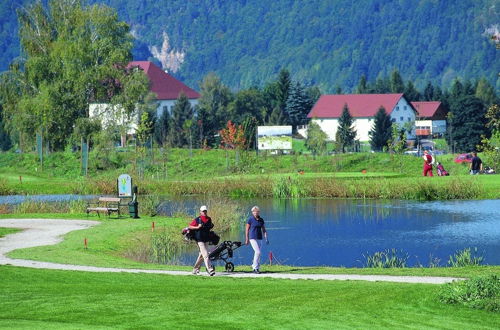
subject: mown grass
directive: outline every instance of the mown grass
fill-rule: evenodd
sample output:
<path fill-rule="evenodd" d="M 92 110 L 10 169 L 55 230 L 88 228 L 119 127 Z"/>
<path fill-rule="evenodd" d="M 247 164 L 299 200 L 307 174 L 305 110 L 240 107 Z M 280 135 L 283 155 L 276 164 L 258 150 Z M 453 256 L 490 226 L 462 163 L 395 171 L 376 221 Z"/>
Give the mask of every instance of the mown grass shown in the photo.
<path fill-rule="evenodd" d="M 313 157 L 309 155 L 284 155 L 278 156 L 243 152 L 237 164 L 231 151 L 227 161 L 225 150 L 196 150 L 191 158 L 185 149 L 170 149 L 164 157 L 157 149 L 154 162 L 146 168 L 144 178 L 139 177 L 136 173 L 134 153 L 130 152 L 109 152 L 118 154 L 117 160 L 106 168 L 95 167 L 87 179 L 79 176 L 78 167 L 79 163 L 78 154 L 55 153 L 48 157 L 44 170 L 40 171 L 36 156 L 31 154 L 0 154 L 0 194 L 116 194 L 116 177 L 125 172 L 132 175 L 142 194 L 160 194 L 181 195 L 204 194 L 216 196 L 243 197 L 262 196 L 286 197 L 275 186 L 282 180 L 289 177 L 304 185 L 297 197 L 338 197 L 361 198 L 416 199 L 500 198 L 500 175 L 485 175 L 472 179 L 467 174 L 467 164 L 454 164 L 452 155 L 439 156 L 438 160 L 442 162 L 450 173 L 451 177 L 421 178 L 422 164 L 421 158 L 405 155 L 393 155 L 381 153 L 360 153 Z M 467 188 L 472 181 L 471 189 Z"/>
<path fill-rule="evenodd" d="M 0 293 L 0 327 L 11 328 L 125 328 L 236 329 L 252 329 L 385 328 L 427 328 L 480 329 L 495 328 L 500 322 L 500 314 L 440 303 L 437 297 L 441 286 L 416 284 L 378 283 L 351 281 L 324 281 L 280 280 L 263 278 L 253 279 L 241 279 L 135 274 L 93 273 L 28 269 L 4 266 L 0 266 Z"/>
<path fill-rule="evenodd" d="M 54 246 L 43 246 L 13 251 L 8 256 L 15 258 L 104 267 L 182 270 L 190 270 L 192 266 L 172 265 L 162 265 L 142 262 L 144 258 L 140 258 L 144 244 L 153 236 L 152 229 L 152 222 L 155 221 L 155 227 L 157 231 L 165 228 L 172 231 L 176 239 L 181 239 L 180 228 L 187 226 L 188 218 L 144 217 L 139 220 L 124 219 L 114 220 L 103 220 L 100 225 L 88 229 L 71 232 L 66 235 L 64 241 Z M 354 274 L 440 276 L 469 277 L 484 274 L 500 274 L 500 266 L 454 267 L 414 268 L 382 268 L 378 269 L 370 268 L 316 267 L 300 267 L 271 265 L 263 265 L 261 269 L 265 272 L 298 273 L 313 274 Z M 28 214 L 22 216 L 28 218 L 78 218 L 78 215 L 48 214 Z M 251 272 L 251 266 L 238 266 L 238 271 Z M 88 238 L 88 249 L 84 250 L 84 238 Z M 194 244 L 188 244 L 185 248 L 195 250 Z M 217 229 L 217 217 L 213 218 Z M 96 216 L 88 218 L 92 220 L 97 220 Z M 3 214 L 2 218 L 9 217 Z"/>
<path fill-rule="evenodd" d="M 4 237 L 6 235 L 14 233 L 20 231 L 19 229 L 11 228 L 4 228 L 0 227 L 0 237 Z"/>

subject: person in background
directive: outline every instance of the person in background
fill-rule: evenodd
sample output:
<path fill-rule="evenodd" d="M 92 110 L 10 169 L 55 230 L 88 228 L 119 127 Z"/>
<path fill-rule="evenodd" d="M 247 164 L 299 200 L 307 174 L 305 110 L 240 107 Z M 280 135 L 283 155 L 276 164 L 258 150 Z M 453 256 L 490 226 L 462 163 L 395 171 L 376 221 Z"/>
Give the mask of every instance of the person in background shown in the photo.
<path fill-rule="evenodd" d="M 252 214 L 247 220 L 245 231 L 245 244 L 247 245 L 250 243 L 254 251 L 254 255 L 253 259 L 252 268 L 253 272 L 259 274 L 260 272 L 260 260 L 262 244 L 262 239 L 265 238 L 267 243 L 269 243 L 265 226 L 263 218 L 260 217 L 260 210 L 258 206 L 254 206 L 251 210 Z"/>
<path fill-rule="evenodd" d="M 207 206 L 204 205 L 200 207 L 200 214 L 197 218 L 193 219 L 188 228 L 194 231 L 194 239 L 197 243 L 199 250 L 199 254 L 196 262 L 193 269 L 192 273 L 196 275 L 199 274 L 201 265 L 204 261 L 207 271 L 210 276 L 215 276 L 215 271 L 209 259 L 208 247 L 209 237 L 209 231 L 213 228 L 213 224 L 211 218 L 207 214 L 208 210 Z"/>
<path fill-rule="evenodd" d="M 433 176 L 432 167 L 433 158 L 432 157 L 426 149 L 422 158 L 424 159 L 423 172 L 423 176 L 427 176 L 428 173 L 431 178 Z"/>
<path fill-rule="evenodd" d="M 480 173 L 483 169 L 483 167 L 482 160 L 477 156 L 477 152 L 473 152 L 472 154 L 473 156 L 472 160 L 470 164 L 470 174 L 472 175 L 476 175 Z"/>

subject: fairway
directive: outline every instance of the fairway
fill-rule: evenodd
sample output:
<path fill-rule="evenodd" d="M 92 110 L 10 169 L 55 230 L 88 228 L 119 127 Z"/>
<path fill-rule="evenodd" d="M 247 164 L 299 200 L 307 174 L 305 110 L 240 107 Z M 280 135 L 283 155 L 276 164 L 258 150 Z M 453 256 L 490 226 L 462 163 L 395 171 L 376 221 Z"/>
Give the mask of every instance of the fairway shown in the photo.
<path fill-rule="evenodd" d="M 374 283 L 362 282 L 255 279 L 236 279 L 183 276 L 88 273 L 67 271 L 39 270 L 0 266 L 0 290 L 2 297 L 0 301 L 0 327 L 43 328 L 93 328 L 108 327 L 121 328 L 242 329 L 269 329 L 300 328 L 313 329 L 365 327 L 378 328 L 410 328 L 419 329 L 427 327 L 456 329 L 460 328 L 491 329 L 500 322 L 500 315 L 483 311 L 442 304 L 437 301 L 438 286 L 419 284 Z"/>

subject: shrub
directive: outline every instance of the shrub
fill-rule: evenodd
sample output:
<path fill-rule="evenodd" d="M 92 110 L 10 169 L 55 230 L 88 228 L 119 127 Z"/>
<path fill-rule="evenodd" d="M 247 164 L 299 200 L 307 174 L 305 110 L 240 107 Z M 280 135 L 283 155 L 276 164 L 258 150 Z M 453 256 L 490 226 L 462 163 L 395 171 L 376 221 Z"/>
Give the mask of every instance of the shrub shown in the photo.
<path fill-rule="evenodd" d="M 461 304 L 471 308 L 482 309 L 495 312 L 500 312 L 500 277 L 496 275 L 490 275 L 488 276 L 478 277 L 463 281 L 458 281 L 444 285 L 439 294 L 439 300 L 444 303 L 451 304 Z"/>
<path fill-rule="evenodd" d="M 457 251 L 454 255 L 450 256 L 448 263 L 449 266 L 454 267 L 479 266 L 482 262 L 484 257 L 480 256 L 474 256 L 470 248 L 465 248 L 465 249 Z M 477 253 L 477 248 L 474 248 L 474 253 Z"/>

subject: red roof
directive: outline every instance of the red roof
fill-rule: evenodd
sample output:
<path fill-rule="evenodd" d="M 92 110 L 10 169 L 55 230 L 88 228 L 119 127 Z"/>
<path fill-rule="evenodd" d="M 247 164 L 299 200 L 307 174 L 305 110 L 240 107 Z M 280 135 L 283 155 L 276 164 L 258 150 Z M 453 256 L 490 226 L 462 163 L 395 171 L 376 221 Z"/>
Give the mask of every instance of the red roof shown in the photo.
<path fill-rule="evenodd" d="M 133 61 L 128 64 L 128 67 L 132 67 L 136 66 L 141 68 L 146 74 L 150 80 L 151 84 L 150 88 L 152 92 L 156 94 L 158 100 L 176 100 L 182 91 L 189 99 L 196 99 L 200 97 L 200 94 L 172 76 L 164 71 L 152 62 L 146 61 Z"/>
<path fill-rule="evenodd" d="M 341 116 L 344 105 L 347 104 L 350 113 L 352 117 L 373 117 L 382 105 L 389 115 L 403 95 L 401 94 L 349 94 L 327 95 L 322 95 L 316 103 L 308 115 L 308 118 L 338 118 Z"/>
<path fill-rule="evenodd" d="M 424 102 L 411 102 L 413 106 L 417 111 L 419 116 L 422 117 L 434 117 L 436 114 L 438 110 L 441 105 L 441 102 L 437 101 L 428 101 Z"/>

